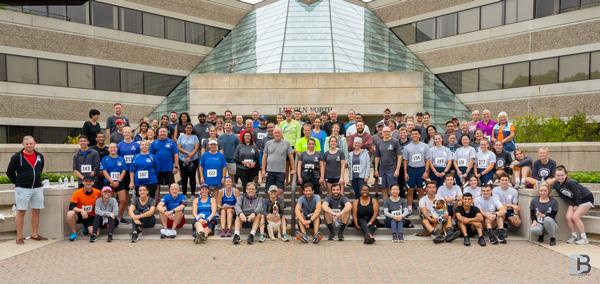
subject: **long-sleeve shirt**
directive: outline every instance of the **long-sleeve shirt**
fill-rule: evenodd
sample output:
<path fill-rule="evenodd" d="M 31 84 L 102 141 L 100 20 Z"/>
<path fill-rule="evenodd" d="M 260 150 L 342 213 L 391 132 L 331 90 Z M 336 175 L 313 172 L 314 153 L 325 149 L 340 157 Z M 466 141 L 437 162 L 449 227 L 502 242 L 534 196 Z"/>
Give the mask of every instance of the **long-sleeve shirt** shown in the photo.
<path fill-rule="evenodd" d="M 111 197 L 105 205 L 103 198 L 101 197 L 97 199 L 96 198 L 95 208 L 95 212 L 97 216 L 105 217 L 109 217 L 111 213 L 115 216 L 118 216 L 118 204 L 115 198 Z"/>
<path fill-rule="evenodd" d="M 553 188 L 566 203 L 573 206 L 578 206 L 584 203 L 583 200 L 586 196 L 587 197 L 593 193 L 591 191 L 575 181 L 570 179 L 568 179 L 562 183 L 556 182 L 553 184 Z"/>
<path fill-rule="evenodd" d="M 538 219 L 536 212 L 537 213 L 541 213 L 548 217 L 555 219 L 559 209 L 559 204 L 556 199 L 551 197 L 548 202 L 542 203 L 538 196 L 531 201 L 530 206 L 530 215 L 531 221 L 542 221 Z"/>
<path fill-rule="evenodd" d="M 409 212 L 406 200 L 402 198 L 397 199 L 399 200 L 394 201 L 390 198 L 389 198 L 384 201 L 384 215 L 389 218 L 394 218 L 394 216 L 398 216 L 399 215 L 403 217 L 403 218 L 407 216 L 408 216 Z"/>
<path fill-rule="evenodd" d="M 90 148 L 85 151 L 77 150 L 73 157 L 73 170 L 79 171 L 83 175 L 94 173 L 98 172 L 100 165 L 100 160 L 98 152 Z M 82 180 L 78 181 L 82 183 Z"/>
<path fill-rule="evenodd" d="M 239 215 L 243 213 L 246 215 L 250 215 L 250 214 L 254 213 L 258 215 L 262 212 L 263 201 L 261 197 L 256 196 L 252 198 L 248 198 L 245 194 L 243 197 L 237 199 L 236 206 L 235 204 L 235 209 L 236 215 Z"/>

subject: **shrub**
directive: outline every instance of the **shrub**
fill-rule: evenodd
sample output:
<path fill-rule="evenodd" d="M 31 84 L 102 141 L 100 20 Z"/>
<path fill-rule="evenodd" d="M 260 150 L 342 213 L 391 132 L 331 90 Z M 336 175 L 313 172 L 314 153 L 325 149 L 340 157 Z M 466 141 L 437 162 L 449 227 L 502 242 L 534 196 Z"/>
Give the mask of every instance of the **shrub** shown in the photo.
<path fill-rule="evenodd" d="M 580 183 L 600 183 L 600 172 L 573 172 L 568 175 L 573 179 Z"/>
<path fill-rule="evenodd" d="M 588 141 L 600 141 L 600 124 L 589 119 L 585 114 L 580 112 L 567 120 L 563 120 L 557 117 L 547 119 L 543 116 L 527 116 L 515 118 L 514 122 L 516 130 L 516 134 L 515 138 L 517 143 L 538 142 L 565 142 Z"/>

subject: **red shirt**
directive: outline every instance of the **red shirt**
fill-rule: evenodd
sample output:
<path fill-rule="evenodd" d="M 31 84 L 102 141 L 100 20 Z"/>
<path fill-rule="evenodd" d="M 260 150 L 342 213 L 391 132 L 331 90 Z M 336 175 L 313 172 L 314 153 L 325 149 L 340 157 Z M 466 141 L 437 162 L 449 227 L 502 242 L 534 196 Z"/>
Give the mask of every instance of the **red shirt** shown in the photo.
<path fill-rule="evenodd" d="M 27 154 L 24 150 L 23 152 L 23 156 L 31 166 L 33 168 L 34 168 L 36 163 L 37 157 L 37 155 L 35 151 L 31 154 Z"/>

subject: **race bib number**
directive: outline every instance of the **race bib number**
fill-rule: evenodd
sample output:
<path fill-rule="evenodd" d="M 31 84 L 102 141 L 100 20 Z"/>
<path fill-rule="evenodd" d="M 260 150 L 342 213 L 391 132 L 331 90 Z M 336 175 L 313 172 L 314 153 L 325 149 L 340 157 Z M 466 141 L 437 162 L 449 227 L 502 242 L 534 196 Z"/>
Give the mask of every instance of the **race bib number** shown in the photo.
<path fill-rule="evenodd" d="M 120 178 L 120 173 L 118 172 L 112 172 L 111 171 L 110 176 L 113 181 L 118 181 Z"/>
<path fill-rule="evenodd" d="M 444 166 L 446 163 L 446 159 L 442 157 L 437 157 L 436 159 L 435 157 L 434 163 L 435 165 L 440 166 Z"/>
<path fill-rule="evenodd" d="M 467 165 L 467 160 L 465 159 L 458 159 L 458 166 L 461 167 L 466 167 Z"/>
<path fill-rule="evenodd" d="M 138 171 L 137 174 L 138 179 L 147 179 L 149 176 L 148 171 Z"/>
<path fill-rule="evenodd" d="M 82 210 L 87 213 L 92 212 L 93 206 L 91 205 L 87 206 L 82 206 Z"/>
<path fill-rule="evenodd" d="M 244 158 L 243 163 L 252 163 L 255 162 L 251 159 L 245 159 Z"/>
<path fill-rule="evenodd" d="M 352 168 L 353 173 L 360 173 L 361 169 L 360 165 L 353 165 Z"/>
<path fill-rule="evenodd" d="M 211 169 L 207 170 L 207 177 L 217 177 L 217 170 L 215 169 Z"/>
<path fill-rule="evenodd" d="M 308 169 L 312 169 L 316 168 L 314 166 L 314 164 L 304 164 L 304 167 L 307 171 Z"/>
<path fill-rule="evenodd" d="M 378 184 L 381 185 L 383 184 L 382 179 L 382 177 L 379 177 L 378 180 Z"/>
<path fill-rule="evenodd" d="M 342 211 L 339 209 L 332 209 L 330 210 L 334 213 L 339 213 Z"/>
<path fill-rule="evenodd" d="M 205 216 L 205 214 L 199 214 L 198 217 L 199 221 L 201 219 L 206 219 Z"/>
<path fill-rule="evenodd" d="M 133 159 L 133 155 L 124 155 L 123 157 L 126 163 L 129 164 L 131 163 Z"/>
<path fill-rule="evenodd" d="M 422 160 L 422 156 L 419 152 L 418 154 L 413 154 L 411 158 L 411 161 L 415 163 L 417 162 L 421 162 Z"/>
<path fill-rule="evenodd" d="M 92 166 L 90 165 L 81 165 L 81 173 L 83 174 L 92 172 Z"/>
<path fill-rule="evenodd" d="M 402 215 L 401 210 L 394 210 L 396 211 L 392 211 L 391 214 L 395 216 L 397 216 Z"/>
<path fill-rule="evenodd" d="M 257 133 L 257 139 L 262 140 L 267 136 L 267 133 Z"/>
<path fill-rule="evenodd" d="M 488 164 L 487 159 L 479 159 L 478 162 L 478 168 L 487 168 Z"/>

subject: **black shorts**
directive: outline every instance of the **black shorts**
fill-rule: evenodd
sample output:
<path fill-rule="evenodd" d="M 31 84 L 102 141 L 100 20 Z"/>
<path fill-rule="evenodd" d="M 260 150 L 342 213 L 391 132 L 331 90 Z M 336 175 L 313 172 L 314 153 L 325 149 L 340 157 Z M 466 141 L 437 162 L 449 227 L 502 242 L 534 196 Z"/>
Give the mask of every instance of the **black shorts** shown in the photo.
<path fill-rule="evenodd" d="M 161 185 L 171 185 L 173 182 L 174 184 L 174 176 L 173 172 L 158 172 L 157 176 L 158 184 Z"/>
<path fill-rule="evenodd" d="M 88 213 L 88 218 L 86 219 L 85 220 L 81 214 L 82 213 L 76 213 L 77 217 L 76 225 L 77 224 L 81 224 L 87 227 L 93 226 L 93 223 L 95 216 L 90 216 Z"/>
<path fill-rule="evenodd" d="M 325 180 L 327 183 L 334 184 L 339 183 L 340 179 L 341 178 L 325 178 Z"/>

